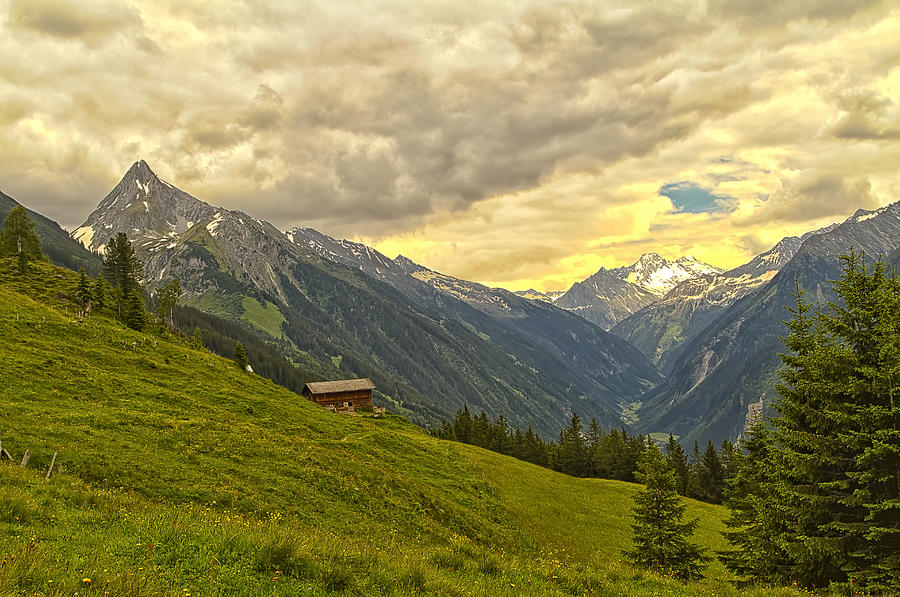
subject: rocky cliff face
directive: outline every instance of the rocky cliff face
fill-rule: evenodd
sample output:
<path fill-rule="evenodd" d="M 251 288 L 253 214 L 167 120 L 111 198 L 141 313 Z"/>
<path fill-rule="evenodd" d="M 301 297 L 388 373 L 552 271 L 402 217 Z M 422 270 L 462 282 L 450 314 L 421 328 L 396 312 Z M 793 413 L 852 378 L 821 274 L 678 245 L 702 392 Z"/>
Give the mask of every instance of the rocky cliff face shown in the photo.
<path fill-rule="evenodd" d="M 598 325 L 605 330 L 609 330 L 618 322 L 658 299 L 659 297 L 636 284 L 626 281 L 601 268 L 595 274 L 581 282 L 577 282 L 563 295 L 555 301 L 555 305 L 573 312 Z"/>
<path fill-rule="evenodd" d="M 120 231 L 140 239 L 142 247 L 158 246 L 184 233 L 196 224 L 209 219 L 219 210 L 199 200 L 159 179 L 146 163 L 142 160 L 132 165 L 120 182 L 115 186 L 72 236 L 91 251 L 100 251 L 107 241 Z"/>

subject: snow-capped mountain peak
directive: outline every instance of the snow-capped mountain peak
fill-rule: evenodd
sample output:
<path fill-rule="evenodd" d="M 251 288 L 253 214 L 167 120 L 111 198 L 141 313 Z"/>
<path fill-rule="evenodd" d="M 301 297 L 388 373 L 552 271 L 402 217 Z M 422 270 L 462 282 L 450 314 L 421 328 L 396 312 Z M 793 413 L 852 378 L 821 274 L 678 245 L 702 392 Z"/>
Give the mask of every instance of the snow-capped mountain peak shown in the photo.
<path fill-rule="evenodd" d="M 661 297 L 678 284 L 686 280 L 706 275 L 720 274 L 723 270 L 705 263 L 691 256 L 685 256 L 671 262 L 657 253 L 648 253 L 643 255 L 633 264 L 629 266 L 611 269 L 609 273 L 618 278 L 636 285 L 651 293 Z"/>
<path fill-rule="evenodd" d="M 80 227 L 72 233 L 72 237 L 91 251 L 100 251 L 108 240 L 118 232 L 124 232 L 132 236 L 138 235 L 161 242 L 183 233 L 193 225 L 214 216 L 220 209 L 211 206 L 176 188 L 158 177 L 144 160 L 139 160 L 132 165 L 120 181 L 106 196 Z"/>
<path fill-rule="evenodd" d="M 515 291 L 515 294 L 531 300 L 540 300 L 545 302 L 554 303 L 559 298 L 564 295 L 566 291 L 554 291 L 542 292 L 530 287 L 528 290 L 522 291 Z"/>

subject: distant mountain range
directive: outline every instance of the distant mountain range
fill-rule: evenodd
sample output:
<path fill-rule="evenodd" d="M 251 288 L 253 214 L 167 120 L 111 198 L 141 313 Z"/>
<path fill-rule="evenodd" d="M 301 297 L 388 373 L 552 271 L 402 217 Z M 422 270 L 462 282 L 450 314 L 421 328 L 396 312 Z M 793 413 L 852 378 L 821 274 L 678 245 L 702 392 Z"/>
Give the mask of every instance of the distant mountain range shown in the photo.
<path fill-rule="evenodd" d="M 687 342 L 694 337 L 716 318 L 719 313 L 741 298 L 768 282 L 790 260 L 801 244 L 801 238 L 789 237 L 779 242 L 776 246 L 746 264 L 726 272 L 715 274 L 705 274 L 682 281 L 670 289 L 664 296 L 617 323 L 612 329 L 613 333 L 627 339 L 636 346 L 665 372 L 670 371 L 671 365 Z"/>
<path fill-rule="evenodd" d="M 516 293 L 528 298 L 549 301 L 562 308 L 574 312 L 608 331 L 619 322 L 644 307 L 658 300 L 682 281 L 694 279 L 699 276 L 719 274 L 721 270 L 689 256 L 670 261 L 655 253 L 642 255 L 633 265 L 611 269 L 602 268 L 585 280 L 575 283 L 568 291 L 546 295 L 533 290 Z"/>
<path fill-rule="evenodd" d="M 530 426 L 549 438 L 576 412 L 609 425 L 620 423 L 622 409 L 662 379 L 653 365 L 629 343 L 564 310 L 498 290 L 436 274 L 401 257 L 394 261 L 364 245 L 334 239 L 313 230 L 298 228 L 285 233 L 244 213 L 211 206 L 159 179 L 144 161 L 136 162 L 72 236 L 96 252 L 114 233 L 126 232 L 145 265 L 145 282 L 150 292 L 169 279 L 180 278 L 184 304 L 252 328 L 294 362 L 308 364 L 312 370 L 335 377 L 369 376 L 376 382 L 382 403 L 424 425 L 434 424 L 467 403 L 471 409 L 504 415 L 513 425 Z"/>
<path fill-rule="evenodd" d="M 774 398 L 786 310 L 797 283 L 816 301 L 831 299 L 830 281 L 840 277 L 840 255 L 854 249 L 873 257 L 889 255 L 900 247 L 900 203 L 874 211 L 858 211 L 844 222 L 782 241 L 742 266 L 726 272 L 687 256 L 671 261 L 651 252 L 630 266 L 601 270 L 562 293 L 510 292 L 438 273 L 401 255 L 392 259 L 360 243 L 335 239 L 307 227 L 284 232 L 242 212 L 213 207 L 159 179 L 144 161 L 136 162 L 72 236 L 91 251 L 82 248 L 52 222 L 31 211 L 50 258 L 65 266 L 96 272 L 100 260 L 97 253 L 115 232 L 128 233 L 145 265 L 145 283 L 150 293 L 167 280 L 178 277 L 185 292 L 182 303 L 231 328 L 218 342 L 250 333 L 294 371 L 291 381 L 366 376 L 378 385 L 378 400 L 422 425 L 434 424 L 465 404 L 551 437 L 565 424 L 573 412 L 607 426 L 625 423 L 642 432 L 674 433 L 687 441 L 739 436 L 749 415 L 767 411 Z M 16 204 L 10 197 L 0 194 L 0 217 Z"/>
<path fill-rule="evenodd" d="M 756 287 L 725 303 L 722 310 L 703 325 L 697 325 L 665 368 L 668 372 L 666 381 L 644 395 L 638 428 L 644 430 L 667 430 L 691 440 L 719 439 L 740 434 L 748 417 L 769 407 L 777 395 L 774 388 L 780 363 L 778 353 L 785 350 L 779 338 L 788 332 L 783 323 L 789 316 L 786 308 L 793 303 L 798 284 L 810 301 L 834 300 L 830 282 L 841 276 L 840 256 L 851 251 L 864 252 L 869 259 L 890 258 L 900 245 L 900 203 L 895 203 L 875 211 L 860 210 L 840 224 L 805 235 L 791 256 L 786 258 L 796 240 L 787 239 L 768 254 L 769 264 L 781 263 L 780 268 L 759 274 L 760 282 Z M 743 277 L 766 268 L 764 259 L 751 261 L 760 268 L 737 269 Z"/>
<path fill-rule="evenodd" d="M 787 332 L 783 324 L 797 283 L 816 301 L 833 299 L 830 283 L 841 275 L 840 256 L 850 251 L 864 252 L 872 258 L 887 257 L 900 246 L 900 203 L 872 211 L 860 210 L 843 222 L 809 232 L 800 237 L 788 237 L 743 265 L 725 272 L 687 257 L 671 262 L 655 254 L 644 255 L 632 266 L 601 271 L 574 285 L 553 303 L 577 313 L 629 341 L 658 367 L 667 380 L 642 396 L 640 408 L 635 409 L 636 429 L 646 432 L 671 432 L 687 441 L 738 437 L 750 415 L 771 412 L 780 361 L 777 355 L 783 348 L 779 337 Z"/>

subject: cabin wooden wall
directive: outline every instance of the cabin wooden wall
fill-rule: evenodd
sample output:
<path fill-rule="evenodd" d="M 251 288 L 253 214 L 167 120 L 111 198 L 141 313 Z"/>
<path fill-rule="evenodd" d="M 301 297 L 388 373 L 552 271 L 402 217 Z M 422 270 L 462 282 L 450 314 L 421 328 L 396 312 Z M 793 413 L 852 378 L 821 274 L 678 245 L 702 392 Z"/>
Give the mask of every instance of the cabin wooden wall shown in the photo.
<path fill-rule="evenodd" d="M 323 406 L 343 407 L 345 402 L 352 402 L 354 408 L 372 408 L 372 390 L 360 390 L 358 391 L 353 391 L 336 393 L 320 394 L 309 396 L 310 399 Z"/>

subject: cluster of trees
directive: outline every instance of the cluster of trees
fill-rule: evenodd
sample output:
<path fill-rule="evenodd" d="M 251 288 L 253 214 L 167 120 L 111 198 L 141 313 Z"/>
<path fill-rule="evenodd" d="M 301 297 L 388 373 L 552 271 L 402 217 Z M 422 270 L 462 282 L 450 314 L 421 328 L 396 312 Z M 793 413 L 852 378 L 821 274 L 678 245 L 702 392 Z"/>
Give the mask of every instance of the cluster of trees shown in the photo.
<path fill-rule="evenodd" d="M 777 416 L 769 423 L 759 423 L 749 433 L 742 452 L 735 455 L 735 474 L 729 482 L 726 503 L 731 510 L 726 537 L 732 548 L 721 556 L 726 566 L 748 583 L 787 584 L 795 582 L 808 588 L 835 585 L 865 590 L 868 594 L 900 594 L 900 280 L 886 272 L 882 262 L 867 265 L 863 255 L 844 256 L 844 273 L 833 286 L 840 303 L 811 307 L 798 287 L 785 344 L 790 353 L 784 355 Z"/>
<path fill-rule="evenodd" d="M 39 261 L 44 259 L 40 241 L 36 233 L 34 224 L 29 217 L 24 207 L 17 205 L 11 209 L 4 221 L 3 227 L 0 231 L 0 257 L 16 257 L 18 261 L 19 272 L 25 272 L 29 261 Z"/>
<path fill-rule="evenodd" d="M 137 330 L 143 329 L 149 321 L 141 284 L 143 266 L 126 234 L 120 232 L 105 245 L 100 277 L 92 279 L 81 270 L 75 293 L 76 299 L 81 307 L 81 316 L 111 308 L 126 325 Z M 6 217 L 0 235 L 0 257 L 17 257 L 20 272 L 25 272 L 30 261 L 45 260 L 34 224 L 22 206 L 15 206 Z M 159 288 L 157 295 L 157 312 L 163 322 L 170 326 L 174 326 L 173 310 L 181 293 L 179 280 L 174 279 Z"/>
<path fill-rule="evenodd" d="M 523 432 L 518 428 L 512 428 L 501 414 L 491 421 L 484 411 L 474 417 L 466 406 L 457 411 L 452 421 L 445 421 L 431 431 L 434 436 L 470 444 L 508 455 L 573 476 L 635 481 L 640 458 L 652 443 L 649 437 L 638 434 L 631 435 L 623 428 L 604 431 L 594 418 L 584 429 L 578 414 L 573 415 L 569 425 L 560 432 L 557 441 L 545 441 L 530 428 Z M 665 459 L 676 475 L 676 489 L 679 494 L 714 503 L 721 502 L 734 451 L 733 445 L 725 440 L 720 451 L 710 441 L 702 454 L 696 442 L 691 458 L 671 434 L 665 447 Z"/>
<path fill-rule="evenodd" d="M 484 413 L 472 418 L 466 407 L 431 433 L 512 455 L 574 475 L 618 478 L 645 483 L 633 506 L 633 547 L 624 554 L 636 565 L 686 579 L 699 577 L 709 556 L 688 540 L 698 522 L 685 520 L 681 494 L 714 502 L 724 499 L 730 513 L 724 535 L 731 548 L 718 553 L 719 558 L 744 584 L 793 585 L 889 595 L 900 594 L 900 280 L 879 261 L 867 266 L 863 255 L 844 256 L 844 272 L 833 288 L 840 302 L 811 306 L 798 286 L 785 344 L 776 418 L 753 425 L 737 448 L 726 442 L 719 451 L 711 442 L 701 455 L 696 443 L 690 459 L 671 435 L 664 451 L 642 436 L 628 436 L 624 430 L 604 433 L 593 420 L 585 432 L 576 416 L 555 442 L 544 442 L 531 431 L 511 430 L 501 416 L 491 422 Z"/>
<path fill-rule="evenodd" d="M 111 288 L 111 298 L 118 316 L 124 323 L 133 329 L 139 330 L 143 329 L 148 320 L 142 291 L 141 282 L 143 275 L 143 266 L 136 254 L 130 241 L 125 233 L 119 233 L 107 242 L 105 246 L 101 274 Z"/>
<path fill-rule="evenodd" d="M 142 284 L 143 272 L 143 264 L 137 256 L 132 244 L 125 233 L 117 233 L 105 246 L 100 276 L 92 281 L 81 269 L 76 296 L 82 308 L 82 317 L 93 311 L 101 311 L 107 308 L 112 309 L 116 316 L 129 327 L 136 330 L 143 330 L 150 320 L 146 307 Z M 157 316 L 170 328 L 174 327 L 173 311 L 181 293 L 179 279 L 174 279 L 159 287 L 156 298 Z"/>
<path fill-rule="evenodd" d="M 811 589 L 829 587 L 833 592 L 875 595 L 900 595 L 900 299 L 900 279 L 886 272 L 882 261 L 867 266 L 863 255 L 844 256 L 844 272 L 833 288 L 841 304 L 809 305 L 798 285 L 786 339 L 776 416 L 770 421 L 759 421 L 749 430 L 740 447 L 731 454 L 725 501 L 730 511 L 724 534 L 730 548 L 719 553 L 719 560 L 745 584 L 796 585 Z M 642 457 L 639 480 L 646 484 L 634 505 L 634 547 L 625 554 L 634 564 L 687 579 L 699 576 L 707 555 L 687 541 L 697 522 L 683 522 L 684 508 L 675 495 L 676 468 L 651 446 Z"/>
<path fill-rule="evenodd" d="M 308 367 L 307 363 L 292 362 L 285 356 L 291 354 L 290 348 L 283 345 L 269 343 L 260 336 L 239 323 L 229 320 L 179 304 L 172 314 L 177 328 L 191 334 L 197 346 L 203 346 L 212 352 L 227 358 L 234 355 L 238 342 L 242 345 L 248 362 L 255 373 L 299 394 L 307 381 L 325 378 L 326 373 Z"/>

